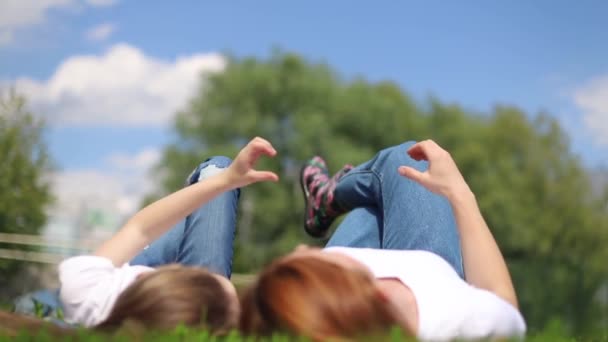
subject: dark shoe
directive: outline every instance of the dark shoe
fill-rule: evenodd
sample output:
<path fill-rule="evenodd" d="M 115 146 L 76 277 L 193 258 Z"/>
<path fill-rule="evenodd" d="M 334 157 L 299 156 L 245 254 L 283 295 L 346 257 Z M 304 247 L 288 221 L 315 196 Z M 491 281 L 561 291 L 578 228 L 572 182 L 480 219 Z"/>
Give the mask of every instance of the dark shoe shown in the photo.
<path fill-rule="evenodd" d="M 345 165 L 340 171 L 330 178 L 326 163 L 322 158 L 316 156 L 307 162 L 302 168 L 300 174 L 300 182 L 304 196 L 305 204 L 305 210 L 304 227 L 306 232 L 313 237 L 321 238 L 326 236 L 331 225 L 335 219 L 346 211 L 339 206 L 334 199 L 334 191 L 337 183 L 341 177 L 353 168 L 351 165 Z"/>

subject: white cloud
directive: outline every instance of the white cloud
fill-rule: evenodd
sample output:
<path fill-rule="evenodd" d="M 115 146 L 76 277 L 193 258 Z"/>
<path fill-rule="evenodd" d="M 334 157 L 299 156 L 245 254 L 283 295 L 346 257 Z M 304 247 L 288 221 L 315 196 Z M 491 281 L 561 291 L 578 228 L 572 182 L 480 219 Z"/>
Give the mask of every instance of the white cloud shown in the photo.
<path fill-rule="evenodd" d="M 116 28 L 115 24 L 109 23 L 105 23 L 94 27 L 85 33 L 86 38 L 91 41 L 101 41 L 105 40 L 111 36 L 115 32 Z"/>
<path fill-rule="evenodd" d="M 598 143 L 604 145 L 608 145 L 608 75 L 588 81 L 588 82 L 574 91 L 573 98 L 574 102 L 583 112 L 583 118 L 586 125 L 590 129 Z"/>
<path fill-rule="evenodd" d="M 44 20 L 47 12 L 51 9 L 55 8 L 68 7 L 73 4 L 73 0 L 3 0 L 0 5 L 0 28 L 5 29 L 19 28 L 40 23 Z"/>
<path fill-rule="evenodd" d="M 80 55 L 68 58 L 58 67 L 50 79 L 44 81 L 22 78 L 15 80 L 17 90 L 28 98 L 34 112 L 46 116 L 49 123 L 68 125 L 120 125 L 124 126 L 143 125 L 165 125 L 196 90 L 200 80 L 201 73 L 210 73 L 222 71 L 227 61 L 217 53 L 197 54 L 178 58 L 173 61 L 166 61 L 147 56 L 138 49 L 127 44 L 116 44 L 103 55 L 99 56 Z"/>
<path fill-rule="evenodd" d="M 161 154 L 159 150 L 155 148 L 148 148 L 143 150 L 134 156 L 123 153 L 116 153 L 112 154 L 105 159 L 107 163 L 114 168 L 125 171 L 140 170 L 146 170 L 158 163 L 161 157 Z"/>
<path fill-rule="evenodd" d="M 40 24 L 45 21 L 48 11 L 55 8 L 65 8 L 73 5 L 73 0 L 3 0 L 0 4 L 0 43 L 5 45 L 12 42 L 16 30 L 22 29 Z"/>
<path fill-rule="evenodd" d="M 83 4 L 82 0 L 2 0 L 0 3 L 0 46 L 9 44 L 13 42 L 17 31 L 23 30 L 43 24 L 48 19 L 49 13 L 53 10 L 77 9 L 84 4 L 93 7 L 108 6 L 113 5 L 118 1 L 108 0 L 86 0 Z"/>
<path fill-rule="evenodd" d="M 49 236 L 66 235 L 73 237 L 93 234 L 89 237 L 106 237 L 121 226 L 123 222 L 139 208 L 144 196 L 155 190 L 155 183 L 150 179 L 149 170 L 160 159 L 160 151 L 154 148 L 149 148 L 132 155 L 120 152 L 108 156 L 105 160 L 105 166 L 103 170 L 95 169 L 76 169 L 57 172 L 51 176 L 52 188 L 57 200 L 50 212 L 50 219 L 45 234 Z"/>
<path fill-rule="evenodd" d="M 86 0 L 86 3 L 91 6 L 98 7 L 105 7 L 114 5 L 119 1 L 117 0 Z"/>

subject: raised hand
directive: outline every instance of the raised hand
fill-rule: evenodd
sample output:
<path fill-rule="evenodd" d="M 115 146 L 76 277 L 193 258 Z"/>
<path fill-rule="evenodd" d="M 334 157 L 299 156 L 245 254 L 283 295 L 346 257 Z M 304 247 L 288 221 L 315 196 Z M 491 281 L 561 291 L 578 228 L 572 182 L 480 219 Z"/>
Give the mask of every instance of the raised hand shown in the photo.
<path fill-rule="evenodd" d="M 416 143 L 407 152 L 412 158 L 418 161 L 425 160 L 429 162 L 428 170 L 421 172 L 411 167 L 405 166 L 398 167 L 398 172 L 403 176 L 413 180 L 419 183 L 432 192 L 443 195 L 449 198 L 454 195 L 460 194 L 464 191 L 469 192 L 470 190 L 450 154 L 431 139 Z"/>
<path fill-rule="evenodd" d="M 226 171 L 230 184 L 236 187 L 243 187 L 255 182 L 266 181 L 278 181 L 279 177 L 274 172 L 268 171 L 261 171 L 255 170 L 255 165 L 259 158 L 264 155 L 271 157 L 275 156 L 277 152 L 273 147 L 270 142 L 260 137 L 256 137 L 249 142 L 244 148 L 242 148 Z"/>

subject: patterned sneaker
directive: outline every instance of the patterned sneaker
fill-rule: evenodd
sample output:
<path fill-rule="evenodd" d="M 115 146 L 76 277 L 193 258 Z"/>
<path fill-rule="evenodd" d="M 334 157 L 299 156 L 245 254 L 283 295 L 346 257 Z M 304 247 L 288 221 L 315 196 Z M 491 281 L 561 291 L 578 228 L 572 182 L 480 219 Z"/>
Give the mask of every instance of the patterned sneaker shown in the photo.
<path fill-rule="evenodd" d="M 330 178 L 326 163 L 322 158 L 316 156 L 310 160 L 302 167 L 300 175 L 300 181 L 306 205 L 305 212 L 305 220 L 304 224 L 305 230 L 311 236 L 320 238 L 325 237 L 331 225 L 335 219 L 346 211 L 337 204 L 334 200 L 334 191 L 338 180 L 354 167 L 351 165 L 345 165 L 340 171 Z"/>

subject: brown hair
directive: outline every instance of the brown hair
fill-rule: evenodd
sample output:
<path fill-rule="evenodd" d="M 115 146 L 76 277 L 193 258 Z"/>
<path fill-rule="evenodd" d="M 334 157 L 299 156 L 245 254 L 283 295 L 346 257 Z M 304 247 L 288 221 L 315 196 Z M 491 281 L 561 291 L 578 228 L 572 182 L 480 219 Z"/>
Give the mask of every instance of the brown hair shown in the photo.
<path fill-rule="evenodd" d="M 224 289 L 219 281 L 207 270 L 197 267 L 188 267 L 177 265 L 172 265 L 159 268 L 155 271 L 143 275 L 120 294 L 108 318 L 96 327 L 102 330 L 115 330 L 120 328 L 125 324 L 134 324 L 145 328 L 164 329 L 170 329 L 182 324 L 193 327 L 205 328 L 216 334 L 224 333 L 235 327 L 238 321 L 238 302 Z"/>
<path fill-rule="evenodd" d="M 313 257 L 284 257 L 272 263 L 262 271 L 256 283 L 245 292 L 242 298 L 242 312 L 239 324 L 242 333 L 263 336 L 278 332 L 291 333 L 318 340 L 346 338 L 348 339 L 385 333 L 399 325 L 398 317 L 393 308 L 382 295 L 374 284 L 372 276 L 364 272 L 344 268 L 336 264 Z"/>

